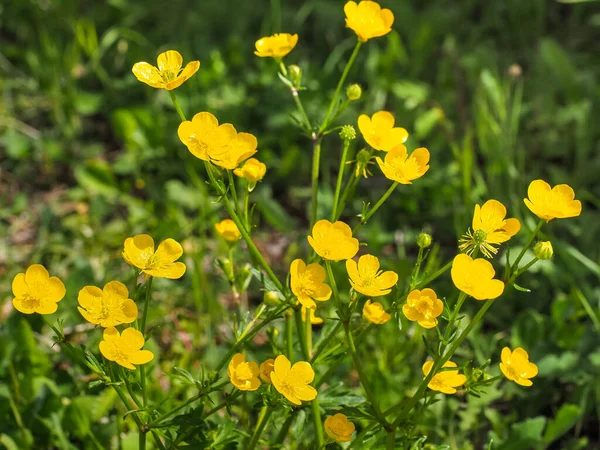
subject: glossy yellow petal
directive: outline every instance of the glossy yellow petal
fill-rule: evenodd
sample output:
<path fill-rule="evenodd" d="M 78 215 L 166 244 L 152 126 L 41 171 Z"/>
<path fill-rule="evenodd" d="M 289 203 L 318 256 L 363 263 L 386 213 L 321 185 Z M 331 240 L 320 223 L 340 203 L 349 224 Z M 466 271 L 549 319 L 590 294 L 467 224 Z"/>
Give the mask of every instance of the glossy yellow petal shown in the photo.
<path fill-rule="evenodd" d="M 25 273 L 19 273 L 13 278 L 12 285 L 12 292 L 15 297 L 21 297 L 26 295 L 29 293 L 29 289 L 26 283 L 25 278 Z"/>
<path fill-rule="evenodd" d="M 154 355 L 151 351 L 147 350 L 139 350 L 130 355 L 129 359 L 132 364 L 136 364 L 137 365 L 141 364 L 145 364 L 153 360 L 154 359 Z"/>
<path fill-rule="evenodd" d="M 157 88 L 163 88 L 165 84 L 160 74 L 160 73 L 156 67 L 146 62 L 138 62 L 133 66 L 132 71 L 136 78 L 140 81 L 152 87 Z"/>
<path fill-rule="evenodd" d="M 173 74 L 177 74 L 181 68 L 183 61 L 183 59 L 180 53 L 174 50 L 169 50 L 162 53 L 158 56 L 157 61 L 158 65 L 158 69 L 161 73 L 165 71 L 169 71 L 173 73 Z"/>
<path fill-rule="evenodd" d="M 159 265 L 165 265 L 173 262 L 180 258 L 183 254 L 183 249 L 181 245 L 173 239 L 169 238 L 160 243 L 158 247 L 154 256 L 158 262 Z"/>
<path fill-rule="evenodd" d="M 127 238 L 124 243 L 123 257 L 129 264 L 139 268 L 145 268 L 154 254 L 154 242 L 151 236 L 146 234 L 142 234 L 131 238 Z"/>

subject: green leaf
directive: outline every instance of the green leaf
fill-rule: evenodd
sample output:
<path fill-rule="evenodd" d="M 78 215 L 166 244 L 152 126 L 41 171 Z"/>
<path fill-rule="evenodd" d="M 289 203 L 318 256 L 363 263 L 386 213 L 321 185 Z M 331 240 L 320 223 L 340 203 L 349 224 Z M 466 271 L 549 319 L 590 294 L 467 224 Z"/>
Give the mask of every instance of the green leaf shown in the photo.
<path fill-rule="evenodd" d="M 544 433 L 544 442 L 546 446 L 558 439 L 570 430 L 576 423 L 582 411 L 579 406 L 572 404 L 563 404 L 554 418 L 549 422 Z"/>
<path fill-rule="evenodd" d="M 538 445 L 542 440 L 542 436 L 546 422 L 546 417 L 537 417 L 512 425 L 508 438 L 494 450 L 530 450 Z"/>
<path fill-rule="evenodd" d="M 526 288 L 520 286 L 515 283 L 513 283 L 513 287 L 517 290 L 521 292 L 525 292 L 530 293 L 531 291 L 530 289 Z"/>

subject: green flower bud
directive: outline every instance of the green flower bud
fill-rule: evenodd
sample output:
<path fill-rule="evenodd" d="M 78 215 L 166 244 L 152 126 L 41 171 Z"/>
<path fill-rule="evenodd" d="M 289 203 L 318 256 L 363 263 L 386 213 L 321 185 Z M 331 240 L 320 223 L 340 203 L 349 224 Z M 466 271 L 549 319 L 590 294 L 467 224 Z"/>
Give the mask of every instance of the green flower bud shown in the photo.
<path fill-rule="evenodd" d="M 353 140 L 356 138 L 356 133 L 355 128 L 351 125 L 344 125 L 340 133 L 340 137 L 344 140 L 346 141 Z"/>
<path fill-rule="evenodd" d="M 550 241 L 543 241 L 537 243 L 534 248 L 534 255 L 540 260 L 547 260 L 553 257 L 553 249 L 552 245 Z"/>
<path fill-rule="evenodd" d="M 217 258 L 216 261 L 217 265 L 222 269 L 226 277 L 229 282 L 233 282 L 234 278 L 234 272 L 232 262 L 227 258 Z"/>
<path fill-rule="evenodd" d="M 362 88 L 357 84 L 352 84 L 347 88 L 346 93 L 347 96 L 350 101 L 355 101 L 360 99 L 362 95 Z"/>
<path fill-rule="evenodd" d="M 432 242 L 432 236 L 426 233 L 420 233 L 417 238 L 417 244 L 420 248 L 424 249 L 429 247 L 430 246 Z"/>
<path fill-rule="evenodd" d="M 300 88 L 301 84 L 302 75 L 302 71 L 300 67 L 296 65 L 291 65 L 286 69 L 288 70 L 289 78 L 292 82 L 294 86 L 298 89 Z"/>
<path fill-rule="evenodd" d="M 263 298 L 264 303 L 270 306 L 275 306 L 281 303 L 281 300 L 279 294 L 275 291 L 266 291 L 264 295 L 264 300 Z"/>

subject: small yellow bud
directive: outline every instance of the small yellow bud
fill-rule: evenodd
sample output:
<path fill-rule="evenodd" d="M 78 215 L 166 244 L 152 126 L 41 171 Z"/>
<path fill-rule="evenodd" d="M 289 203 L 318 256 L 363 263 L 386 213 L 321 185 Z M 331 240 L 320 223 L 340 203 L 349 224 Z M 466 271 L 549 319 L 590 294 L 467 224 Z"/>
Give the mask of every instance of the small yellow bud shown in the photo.
<path fill-rule="evenodd" d="M 349 100 L 351 101 L 355 101 L 360 99 L 362 95 L 362 88 L 357 84 L 351 84 L 347 89 L 346 94 Z"/>
<path fill-rule="evenodd" d="M 340 133 L 340 137 L 344 140 L 346 141 L 353 140 L 356 138 L 356 133 L 355 128 L 351 125 L 344 125 Z"/>
<path fill-rule="evenodd" d="M 289 76 L 289 77 L 295 87 L 298 88 L 301 86 L 302 72 L 301 68 L 299 66 L 295 65 L 291 65 L 287 68 Z"/>
<path fill-rule="evenodd" d="M 264 295 L 264 303 L 270 306 L 275 306 L 281 303 L 281 300 L 278 293 L 275 291 L 266 291 Z"/>
<path fill-rule="evenodd" d="M 424 249 L 429 247 L 430 246 L 432 242 L 432 236 L 426 233 L 420 233 L 417 238 L 417 244 L 420 248 Z"/>
<path fill-rule="evenodd" d="M 553 249 L 552 245 L 550 241 L 543 241 L 537 243 L 534 248 L 534 255 L 540 260 L 547 260 L 553 257 Z"/>

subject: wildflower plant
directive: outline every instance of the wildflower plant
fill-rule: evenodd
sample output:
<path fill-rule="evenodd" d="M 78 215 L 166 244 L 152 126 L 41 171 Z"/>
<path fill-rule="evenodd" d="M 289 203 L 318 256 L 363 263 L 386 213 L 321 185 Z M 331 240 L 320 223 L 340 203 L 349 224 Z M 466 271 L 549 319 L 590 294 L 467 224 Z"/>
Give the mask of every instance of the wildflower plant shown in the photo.
<path fill-rule="evenodd" d="M 363 94 L 360 86 L 347 81 L 362 46 L 393 31 L 394 14 L 373 1 L 347 2 L 340 14 L 345 14 L 347 27 L 355 33 L 356 43 L 321 122 L 308 115 L 302 103 L 302 72 L 299 66 L 285 66 L 283 59 L 292 59 L 295 46 L 302 45 L 302 35 L 282 33 L 256 40 L 255 55 L 271 58 L 296 110 L 299 128 L 312 145 L 311 199 L 307 224 L 298 247 L 303 254 L 284 267 L 273 267 L 255 239 L 256 225 L 250 206 L 256 183 L 268 181 L 269 169 L 259 158 L 261 137 L 242 131 L 210 112 L 200 111 L 188 116 L 180 106 L 174 90 L 197 72 L 201 63 L 196 60 L 183 67 L 181 55 L 175 49 L 159 54 L 157 67 L 140 61 L 132 69 L 139 81 L 168 91 L 181 123 L 175 132 L 193 159 L 192 174 L 201 168 L 224 218 L 214 225 L 214 235 L 226 242 L 227 253 L 219 260 L 238 306 L 225 354 L 202 361 L 198 377 L 180 368 L 160 367 L 198 389 L 192 397 L 179 399 L 172 410 L 162 407 L 167 396 L 148 389 L 158 375 L 146 368 L 159 362 L 151 349 L 158 339 L 147 327 L 148 312 L 152 307 L 153 278 L 174 284 L 188 273 L 182 244 L 169 237 L 156 245 L 149 233 L 124 238 L 122 257 L 136 272 L 136 281 L 128 288 L 122 279 L 108 282 L 103 287 L 81 286 L 77 299 L 41 265 L 35 264 L 13 279 L 14 308 L 25 314 L 51 315 L 59 307 L 76 308 L 93 325 L 100 344 L 82 349 L 67 340 L 60 324 L 51 324 L 57 343 L 97 381 L 115 390 L 139 433 L 139 449 L 145 449 L 150 435 L 156 448 L 163 449 L 200 445 L 200 434 L 207 449 L 219 438 L 210 416 L 217 414 L 234 422 L 243 409 L 237 437 L 242 448 L 323 448 L 329 444 L 369 438 L 371 448 L 407 448 L 419 437 L 418 420 L 437 397 L 462 392 L 473 393 L 482 380 L 489 385 L 501 377 L 490 377 L 487 365 L 476 368 L 457 351 L 494 303 L 533 265 L 554 255 L 550 241 L 536 244 L 533 259 L 520 265 L 546 221 L 580 215 L 581 205 L 569 185 L 550 186 L 541 179 L 531 182 L 525 204 L 540 220 L 513 261 L 506 259 L 503 276 L 495 256 L 524 234 L 518 219 L 508 218 L 505 205 L 493 199 L 475 207 L 471 225 L 456 246 L 456 254 L 442 267 L 424 269 L 433 237 L 422 232 L 417 239 L 419 251 L 411 275 L 402 279 L 399 271 L 381 269 L 380 257 L 360 248 L 371 240 L 361 229 L 400 187 L 403 196 L 411 196 L 411 187 L 436 169 L 436 154 L 410 140 L 408 131 L 397 123 L 391 111 L 367 111 L 340 127 L 339 118 L 350 102 L 358 102 Z M 364 334 L 402 324 L 424 337 L 424 352 L 415 355 L 421 368 L 420 382 L 414 386 L 397 386 L 401 399 L 396 405 L 376 392 L 374 379 L 364 370 L 369 354 L 361 345 Z M 504 377 L 522 386 L 531 386 L 539 371 L 523 348 L 504 348 L 492 356 Z M 350 363 L 363 396 L 351 405 L 320 404 L 320 397 L 334 373 L 349 370 Z M 336 142 L 338 129 L 341 148 L 337 177 L 332 183 L 333 201 L 326 217 L 321 217 L 321 148 Z M 356 220 L 356 211 L 349 211 L 354 188 L 369 174 L 391 185 L 373 206 L 366 203 Z M 305 447 L 294 447 L 291 426 L 299 415 L 310 417 L 310 431 L 302 435 Z M 239 301 L 252 286 L 265 291 L 264 301 L 253 310 Z M 256 358 L 254 340 L 266 331 L 270 354 Z M 443 291 L 432 288 L 441 276 L 451 279 L 455 289 Z M 462 308 L 466 301 L 479 308 L 474 317 L 465 317 Z M 360 148 L 354 161 L 348 160 L 352 145 Z M 254 414 L 252 404 L 259 406 L 260 414 Z"/>

